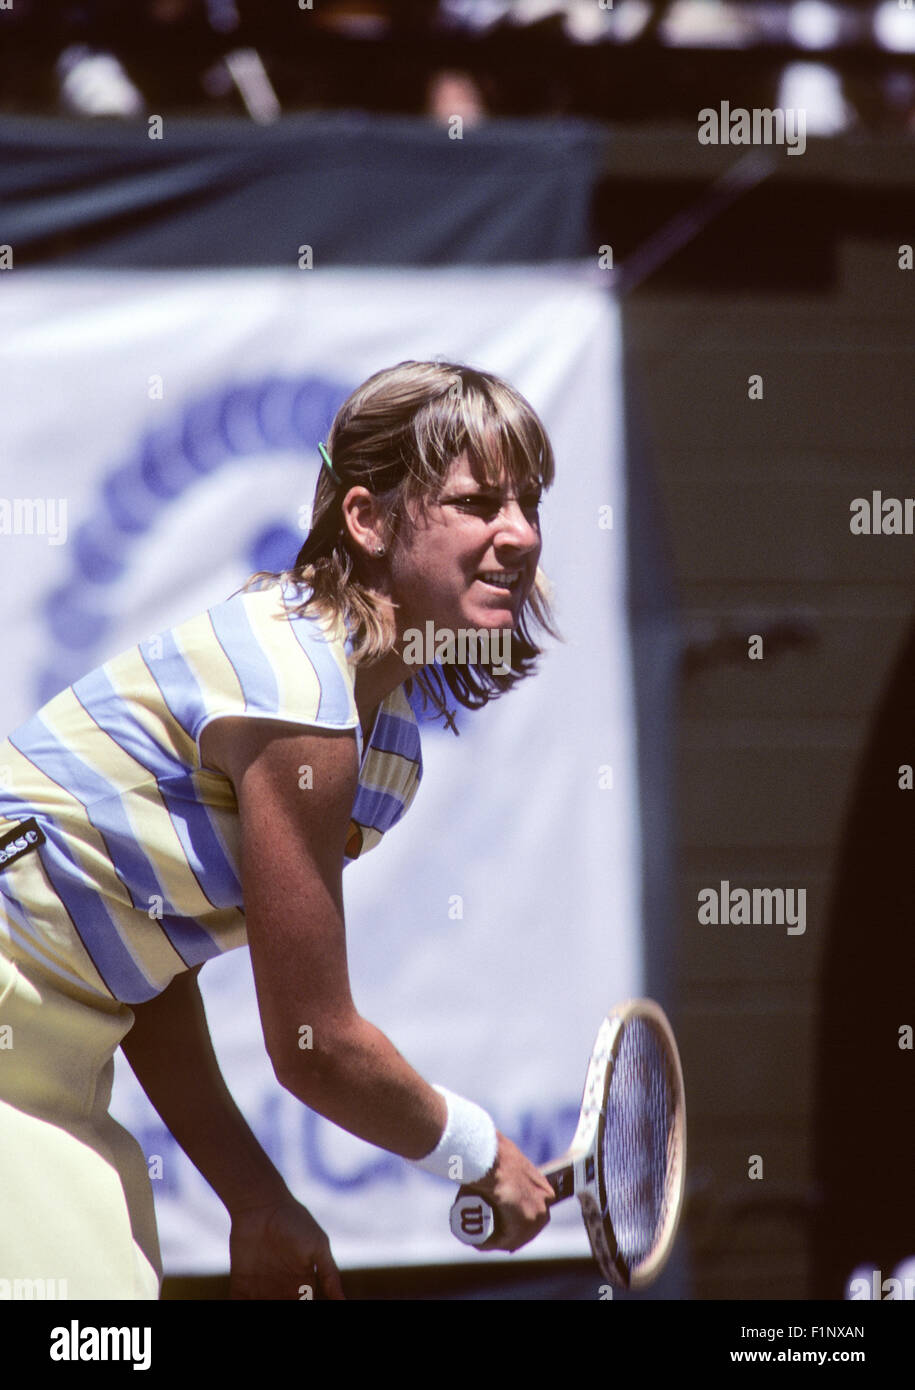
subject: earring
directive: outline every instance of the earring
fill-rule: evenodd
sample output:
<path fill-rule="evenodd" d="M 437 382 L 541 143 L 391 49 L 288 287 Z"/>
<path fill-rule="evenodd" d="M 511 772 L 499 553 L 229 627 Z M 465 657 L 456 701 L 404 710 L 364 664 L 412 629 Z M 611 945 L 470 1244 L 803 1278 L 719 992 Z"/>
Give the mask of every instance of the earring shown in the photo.
<path fill-rule="evenodd" d="M 375 553 L 377 556 L 381 556 L 385 554 L 385 546 L 377 546 L 375 549 Z"/>

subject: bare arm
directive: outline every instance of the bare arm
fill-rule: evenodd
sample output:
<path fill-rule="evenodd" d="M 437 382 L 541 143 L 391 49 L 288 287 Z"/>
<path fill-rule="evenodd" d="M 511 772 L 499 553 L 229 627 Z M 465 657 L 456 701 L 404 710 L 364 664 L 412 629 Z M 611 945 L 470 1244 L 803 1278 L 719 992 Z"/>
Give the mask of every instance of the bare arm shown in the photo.
<path fill-rule="evenodd" d="M 248 1126 L 226 1086 L 214 1054 L 197 981 L 199 967 L 179 975 L 163 993 L 147 1003 L 133 1006 L 136 1021 L 121 1046 L 146 1094 L 192 1162 L 205 1177 L 233 1216 L 246 1208 L 289 1198 L 288 1189 Z"/>
<path fill-rule="evenodd" d="M 197 980 L 199 966 L 176 977 L 164 992 L 149 1002 L 134 1006 L 135 1021 L 121 1046 L 145 1092 L 178 1143 L 221 1198 L 232 1218 L 230 1297 L 246 1299 L 300 1299 L 307 1288 L 321 1297 L 343 1299 L 341 1280 L 326 1235 L 308 1211 L 296 1201 L 250 1129 L 225 1084 L 213 1050 Z"/>
<path fill-rule="evenodd" d="M 347 964 L 342 891 L 343 855 L 358 775 L 355 741 L 349 733 L 302 731 L 270 721 L 225 718 L 206 728 L 202 743 L 206 764 L 221 768 L 234 782 L 242 825 L 241 874 L 250 949 L 265 1042 L 279 1082 L 306 1105 L 362 1139 L 408 1158 L 420 1158 L 436 1147 L 446 1120 L 445 1101 L 404 1059 L 387 1037 L 359 1014 L 352 999 Z M 312 768 L 312 787 L 302 790 L 298 771 L 304 764 Z"/>
<path fill-rule="evenodd" d="M 241 873 L 250 950 L 265 1041 L 278 1081 L 302 1102 L 361 1139 L 410 1159 L 423 1158 L 438 1145 L 448 1116 L 445 1100 L 408 1064 L 386 1035 L 359 1014 L 352 998 L 347 963 L 342 887 L 344 849 L 358 777 L 355 740 L 344 732 L 309 731 L 254 719 L 214 720 L 200 741 L 206 765 L 221 769 L 235 785 L 241 823 Z M 526 1243 L 546 1224 L 553 1195 L 548 1183 L 511 1141 L 499 1133 L 496 1165 L 475 1187 L 498 1203 L 501 1234 L 489 1243 L 492 1248 L 515 1249 Z M 300 787 L 300 768 L 312 768 L 311 787 Z"/>

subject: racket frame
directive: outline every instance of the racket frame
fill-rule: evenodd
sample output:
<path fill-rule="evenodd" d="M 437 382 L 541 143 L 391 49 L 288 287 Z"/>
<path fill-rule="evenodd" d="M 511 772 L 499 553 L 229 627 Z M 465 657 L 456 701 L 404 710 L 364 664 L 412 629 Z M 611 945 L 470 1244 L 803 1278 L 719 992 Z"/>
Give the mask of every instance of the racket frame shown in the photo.
<path fill-rule="evenodd" d="M 685 1182 L 686 1120 L 682 1069 L 673 1031 L 661 1007 L 650 999 L 630 999 L 617 1006 L 602 1021 L 593 1047 L 584 1088 L 578 1126 L 567 1152 L 541 1169 L 556 1194 L 556 1201 L 577 1195 L 595 1259 L 604 1276 L 617 1287 L 636 1290 L 654 1281 L 669 1256 L 679 1223 Z M 668 1140 L 668 1204 L 662 1229 L 651 1255 L 633 1271 L 629 1269 L 616 1244 L 609 1218 L 604 1216 L 607 1203 L 600 1152 L 609 1088 L 626 1024 L 639 1017 L 649 1023 L 660 1035 L 670 1068 L 670 1077 L 674 1092 L 671 1130 Z"/>
<path fill-rule="evenodd" d="M 637 997 L 617 1005 L 602 1019 L 588 1067 L 577 1128 L 567 1152 L 539 1169 L 551 1185 L 557 1202 L 577 1195 L 594 1257 L 603 1276 L 615 1287 L 636 1291 L 650 1284 L 660 1272 L 671 1251 L 679 1223 L 684 1194 L 686 1157 L 686 1112 L 682 1069 L 674 1035 L 664 1012 L 655 1001 Z M 631 1271 L 618 1248 L 607 1211 L 601 1150 L 607 1106 L 607 1097 L 626 1024 L 640 1018 L 653 1026 L 668 1062 L 673 1099 L 667 1156 L 667 1207 L 659 1236 L 648 1258 Z M 471 1192 L 456 1199 L 451 1210 L 451 1231 L 464 1243 L 479 1246 L 485 1244 L 494 1229 L 495 1216 L 491 1205 L 484 1197 Z"/>

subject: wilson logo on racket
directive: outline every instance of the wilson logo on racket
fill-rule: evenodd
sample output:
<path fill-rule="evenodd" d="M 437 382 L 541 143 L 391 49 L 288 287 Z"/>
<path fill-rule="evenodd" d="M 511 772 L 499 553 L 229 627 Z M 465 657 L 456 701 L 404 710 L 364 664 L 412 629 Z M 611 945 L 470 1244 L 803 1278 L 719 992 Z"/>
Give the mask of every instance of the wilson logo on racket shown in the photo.
<path fill-rule="evenodd" d="M 464 1207 L 460 1213 L 460 1228 L 463 1234 L 475 1236 L 483 1235 L 484 1228 L 484 1211 L 481 1203 L 470 1207 Z"/>
<path fill-rule="evenodd" d="M 492 1235 L 495 1225 L 492 1210 L 488 1203 L 479 1197 L 464 1196 L 458 1198 L 451 1209 L 450 1220 L 453 1233 L 463 1243 L 473 1245 L 482 1245 Z"/>

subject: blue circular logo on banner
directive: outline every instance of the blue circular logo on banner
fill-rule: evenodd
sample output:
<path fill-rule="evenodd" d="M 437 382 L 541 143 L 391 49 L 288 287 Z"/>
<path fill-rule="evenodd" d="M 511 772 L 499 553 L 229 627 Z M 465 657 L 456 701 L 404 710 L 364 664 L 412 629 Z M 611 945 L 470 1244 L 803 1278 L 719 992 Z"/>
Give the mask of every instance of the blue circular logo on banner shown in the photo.
<path fill-rule="evenodd" d="M 246 456 L 300 449 L 315 451 L 318 440 L 326 434 L 339 406 L 353 388 L 335 380 L 318 377 L 291 379 L 271 377 L 257 382 L 227 387 L 188 402 L 175 419 L 146 431 L 135 453 L 104 477 L 95 507 L 73 537 L 70 576 L 45 599 L 44 614 L 56 652 L 54 662 L 42 668 L 37 677 L 37 703 L 43 704 L 86 672 L 90 653 L 104 641 L 113 616 L 104 604 L 106 589 L 125 575 L 137 542 L 165 520 L 168 510 L 205 477 Z M 251 536 L 246 555 L 250 571 L 284 569 L 292 562 L 302 543 L 302 534 L 292 523 L 278 519 Z"/>

